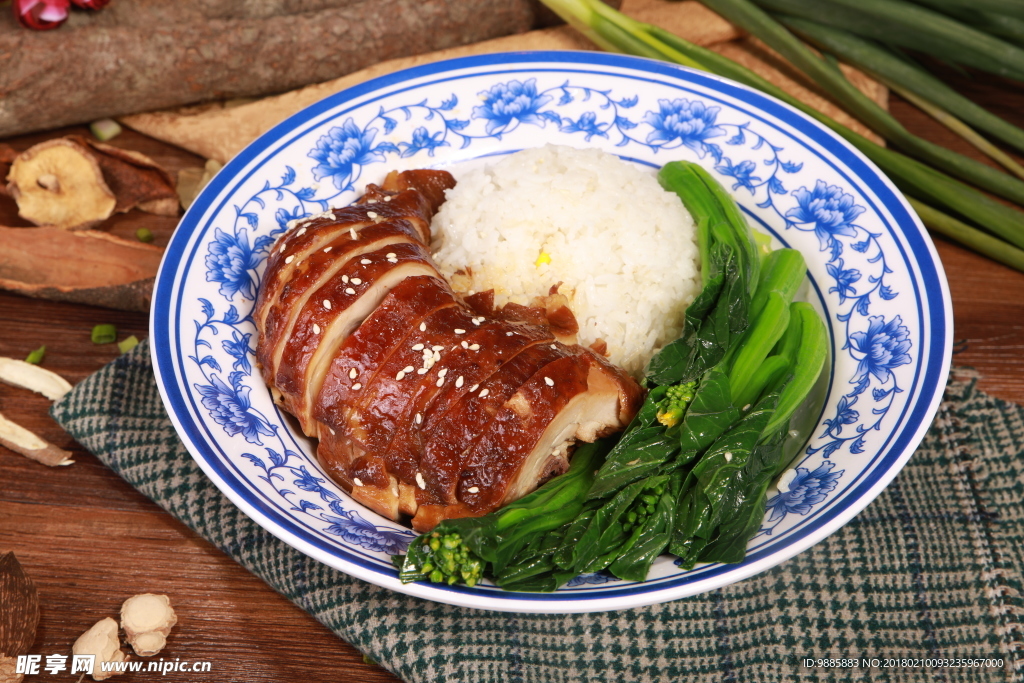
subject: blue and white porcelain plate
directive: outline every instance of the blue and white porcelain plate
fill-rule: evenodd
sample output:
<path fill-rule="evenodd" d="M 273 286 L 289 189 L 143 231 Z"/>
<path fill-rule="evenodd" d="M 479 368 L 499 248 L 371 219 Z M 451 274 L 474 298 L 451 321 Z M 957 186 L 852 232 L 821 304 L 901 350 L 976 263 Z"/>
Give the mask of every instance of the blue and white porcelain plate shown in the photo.
<path fill-rule="evenodd" d="M 393 590 L 440 602 L 483 609 L 559 613 L 620 609 L 666 601 L 713 589 L 766 570 L 831 534 L 871 501 L 906 463 L 930 424 L 943 391 L 951 354 L 951 308 L 946 280 L 929 236 L 897 190 L 871 163 L 828 130 L 780 102 L 732 82 L 660 62 L 599 53 L 541 52 L 487 55 L 440 62 L 385 76 L 341 92 L 291 117 L 249 146 L 220 172 L 185 215 L 168 249 L 156 283 L 151 332 L 153 360 L 165 405 L 184 443 L 210 478 L 242 510 L 283 541 L 334 568 Z M 741 565 L 706 565 L 684 572 L 669 555 L 658 559 L 645 583 L 629 583 L 604 574 L 582 575 L 552 594 L 507 593 L 487 584 L 472 588 L 400 583 L 390 557 L 405 550 L 415 533 L 356 504 L 317 464 L 314 447 L 277 410 L 254 364 L 255 329 L 251 316 L 268 249 L 289 221 L 350 203 L 371 182 L 380 182 L 389 170 L 429 167 L 459 172 L 521 149 L 550 143 L 599 148 L 652 171 L 671 159 L 699 161 L 729 189 L 754 225 L 805 254 L 811 279 L 807 297 L 825 316 L 832 342 L 821 410 L 781 489 L 772 489 L 762 525 Z"/>

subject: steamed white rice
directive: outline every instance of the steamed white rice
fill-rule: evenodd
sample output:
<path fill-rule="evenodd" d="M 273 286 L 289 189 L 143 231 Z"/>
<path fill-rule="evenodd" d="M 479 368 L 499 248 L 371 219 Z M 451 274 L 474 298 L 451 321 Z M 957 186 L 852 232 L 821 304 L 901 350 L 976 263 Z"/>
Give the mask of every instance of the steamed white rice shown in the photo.
<path fill-rule="evenodd" d="M 558 283 L 580 325 L 579 342 L 585 346 L 604 339 L 610 360 L 639 377 L 655 351 L 681 334 L 684 310 L 701 289 L 694 223 L 677 196 L 660 188 L 653 171 L 643 170 L 601 150 L 550 146 L 515 153 L 488 167 L 462 173 L 433 222 L 435 260 L 449 279 L 459 271 L 469 271 L 472 276 L 452 278 L 462 292 L 494 289 L 497 306 L 510 302 L 528 305 Z"/>

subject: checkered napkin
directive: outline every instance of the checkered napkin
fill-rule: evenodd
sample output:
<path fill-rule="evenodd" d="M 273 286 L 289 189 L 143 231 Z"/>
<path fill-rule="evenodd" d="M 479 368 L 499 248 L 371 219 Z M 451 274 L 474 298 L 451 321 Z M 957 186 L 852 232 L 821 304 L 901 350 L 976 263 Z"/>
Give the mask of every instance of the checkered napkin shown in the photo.
<path fill-rule="evenodd" d="M 85 380 L 52 409 L 56 420 L 123 478 L 343 638 L 405 680 L 418 682 L 679 681 L 1012 681 L 1024 665 L 1022 580 L 1024 527 L 1024 408 L 989 397 L 975 388 L 976 374 L 955 369 L 934 425 L 908 466 L 868 508 L 826 540 L 770 571 L 722 589 L 665 604 L 616 612 L 562 616 L 486 612 L 432 603 L 373 586 L 322 565 L 281 542 L 243 515 L 204 475 L 177 438 L 158 395 L 146 343 Z M 899 659 L 1002 658 L 1002 667 L 921 668 Z M 827 660 L 856 659 L 856 668 L 827 667 Z"/>

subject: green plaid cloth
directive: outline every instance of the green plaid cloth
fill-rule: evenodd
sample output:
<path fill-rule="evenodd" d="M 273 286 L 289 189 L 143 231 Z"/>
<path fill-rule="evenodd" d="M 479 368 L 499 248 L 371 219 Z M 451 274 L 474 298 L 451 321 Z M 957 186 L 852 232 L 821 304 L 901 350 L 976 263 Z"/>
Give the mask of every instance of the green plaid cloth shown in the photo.
<path fill-rule="evenodd" d="M 763 574 L 719 590 L 664 604 L 616 612 L 562 616 L 486 612 L 432 603 L 373 586 L 322 565 L 279 541 L 240 512 L 204 475 L 177 438 L 158 395 L 146 343 L 84 381 L 52 409 L 56 420 L 122 477 L 337 634 L 405 680 L 454 682 L 643 681 L 1013 681 L 1024 664 L 1021 591 L 1024 536 L 1024 409 L 978 392 L 973 372 L 955 369 L 934 425 L 909 465 L 868 508 L 837 532 L 804 553 Z M 1003 666 L 926 668 L 888 659 L 1002 658 Z M 856 660 L 857 667 L 807 665 L 807 659 Z M 876 658 L 877 666 L 867 669 L 862 658 Z"/>

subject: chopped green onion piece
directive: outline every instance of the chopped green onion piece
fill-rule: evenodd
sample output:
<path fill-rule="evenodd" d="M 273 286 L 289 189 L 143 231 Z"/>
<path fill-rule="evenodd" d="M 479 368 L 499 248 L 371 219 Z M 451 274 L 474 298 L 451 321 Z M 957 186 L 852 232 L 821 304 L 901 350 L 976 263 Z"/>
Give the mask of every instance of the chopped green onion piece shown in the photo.
<path fill-rule="evenodd" d="M 154 237 L 152 232 L 146 228 L 139 228 L 135 233 L 138 240 L 145 243 L 149 243 L 153 242 Z"/>
<path fill-rule="evenodd" d="M 25 360 L 27 363 L 39 365 L 44 358 L 46 351 L 46 346 L 44 345 L 29 353 Z"/>
<path fill-rule="evenodd" d="M 103 142 L 107 141 L 117 136 L 122 132 L 122 128 L 117 122 L 112 119 L 107 118 L 95 121 L 90 126 L 90 130 L 97 139 Z"/>
<path fill-rule="evenodd" d="M 91 339 L 94 344 L 107 344 L 115 342 L 117 337 L 117 329 L 115 325 L 111 324 L 98 324 L 92 330 L 91 335 Z"/>
<path fill-rule="evenodd" d="M 132 335 L 118 343 L 118 347 L 121 353 L 123 354 L 128 352 L 134 348 L 139 344 L 139 339 L 134 335 Z"/>

